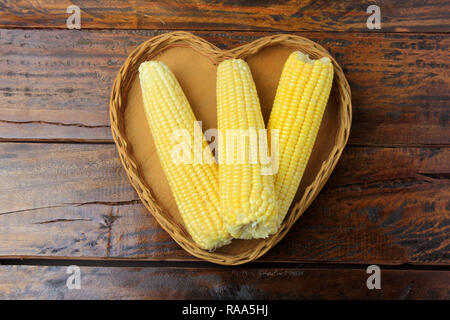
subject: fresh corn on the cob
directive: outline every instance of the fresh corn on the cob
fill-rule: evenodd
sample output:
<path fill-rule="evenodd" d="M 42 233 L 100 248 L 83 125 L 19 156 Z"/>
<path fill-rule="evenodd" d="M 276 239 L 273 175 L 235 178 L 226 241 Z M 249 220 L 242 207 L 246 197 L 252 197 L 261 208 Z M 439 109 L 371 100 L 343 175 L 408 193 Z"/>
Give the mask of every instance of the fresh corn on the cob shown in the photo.
<path fill-rule="evenodd" d="M 149 61 L 141 64 L 139 68 L 140 81 L 145 111 L 162 167 L 171 188 L 179 210 L 188 231 L 194 240 L 201 248 L 211 250 L 229 243 L 231 238 L 223 224 L 218 211 L 219 201 L 218 191 L 219 187 L 217 165 L 214 160 L 198 123 L 187 99 L 182 89 L 174 75 L 164 63 L 156 61 Z M 187 142 L 191 147 L 194 143 L 194 132 L 200 130 L 204 157 L 209 158 L 202 161 L 174 161 L 173 154 L 179 143 L 175 143 L 172 138 L 177 129 L 187 133 Z M 193 154 L 193 148 L 189 148 L 191 155 L 198 158 L 199 154 Z"/>
<path fill-rule="evenodd" d="M 278 199 L 279 210 L 281 221 L 285 216 L 294 198 L 310 156 L 330 93 L 333 77 L 333 66 L 329 58 L 325 57 L 317 60 L 312 60 L 306 55 L 296 50 L 290 55 L 284 66 L 277 90 L 275 99 L 268 125 L 269 139 L 271 130 L 279 129 L 279 170 L 275 180 L 275 188 Z"/>
<path fill-rule="evenodd" d="M 267 138 L 256 89 L 249 67 L 246 62 L 240 59 L 228 59 L 219 64 L 217 72 L 217 111 L 219 138 L 219 180 L 220 212 L 227 229 L 233 237 L 242 239 L 257 238 L 264 238 L 276 232 L 278 228 L 275 217 L 278 213 L 274 188 L 274 176 L 262 172 L 263 166 L 255 155 L 257 151 L 256 136 L 262 133 Z"/>

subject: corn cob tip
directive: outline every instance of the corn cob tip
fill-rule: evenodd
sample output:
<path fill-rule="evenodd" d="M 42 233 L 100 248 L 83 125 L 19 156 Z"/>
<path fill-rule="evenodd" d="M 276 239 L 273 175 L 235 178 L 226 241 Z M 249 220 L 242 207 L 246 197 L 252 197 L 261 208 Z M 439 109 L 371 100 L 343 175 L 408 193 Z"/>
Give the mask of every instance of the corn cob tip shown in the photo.
<path fill-rule="evenodd" d="M 146 61 L 140 64 L 139 69 L 138 67 L 139 74 L 142 74 L 152 69 L 155 70 L 162 70 L 169 73 L 170 72 L 171 73 L 170 69 L 169 68 L 164 62 L 160 61 L 156 61 L 150 60 L 152 61 Z"/>
<path fill-rule="evenodd" d="M 227 59 L 219 63 L 218 68 L 218 69 L 222 69 L 227 67 L 227 66 L 231 64 L 237 66 L 238 68 L 242 68 L 249 69 L 249 67 L 246 61 L 242 59 L 237 59 L 231 58 L 233 59 Z"/>
<path fill-rule="evenodd" d="M 229 228 L 230 233 L 235 235 L 238 239 L 263 239 L 267 238 L 271 235 L 275 234 L 281 224 L 281 220 L 274 217 L 270 214 L 256 220 L 246 224 L 242 224 L 234 226 Z M 279 216 L 277 211 L 276 215 Z"/>
<path fill-rule="evenodd" d="M 156 64 L 158 64 L 154 61 L 146 61 L 142 63 L 141 63 L 138 69 L 140 73 L 143 72 L 145 68 L 150 67 Z"/>
<path fill-rule="evenodd" d="M 165 65 L 164 62 L 160 61 L 151 60 L 143 62 L 142 62 L 139 67 L 139 69 L 140 69 L 147 66 L 158 66 Z"/>
<path fill-rule="evenodd" d="M 320 61 L 324 64 L 328 64 L 332 62 L 331 61 L 328 57 L 323 57 L 319 59 L 311 59 L 308 54 L 305 54 L 299 51 L 296 51 L 290 54 L 299 60 L 309 64 L 314 64 L 315 61 Z"/>

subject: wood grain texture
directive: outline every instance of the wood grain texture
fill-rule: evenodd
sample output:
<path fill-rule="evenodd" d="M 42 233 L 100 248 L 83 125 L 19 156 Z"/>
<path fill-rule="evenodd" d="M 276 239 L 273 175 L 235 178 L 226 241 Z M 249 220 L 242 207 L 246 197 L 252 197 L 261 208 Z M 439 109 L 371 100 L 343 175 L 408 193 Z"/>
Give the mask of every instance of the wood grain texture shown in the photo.
<path fill-rule="evenodd" d="M 127 180 L 119 162 L 113 145 L 14 143 L 1 143 L 0 151 L 0 257 L 37 257 L 103 259 L 107 258 L 155 260 L 196 260 L 184 251 L 162 230 L 140 202 Z M 450 148 L 384 148 L 348 147 L 345 151 L 335 171 L 322 192 L 285 238 L 259 261 L 400 264 L 449 264 L 450 205 L 449 198 Z"/>
<path fill-rule="evenodd" d="M 380 7 L 382 32 L 428 31 L 441 32 L 449 30 L 450 6 L 449 2 L 444 0 L 422 1 L 408 0 L 400 1 L 386 0 L 374 2 L 349 0 L 336 2 L 320 1 L 232 1 L 201 1 L 197 0 L 183 1 L 131 1 L 118 0 L 99 3 L 93 0 L 63 1 L 26 1 L 22 0 L 14 1 L 1 0 L 0 5 L 0 27 L 9 28 L 66 28 L 66 21 L 70 15 L 67 11 L 67 7 L 73 4 L 81 9 L 81 28 L 102 29 L 155 29 L 204 30 L 271 30 L 294 31 L 355 31 L 372 32 L 367 27 L 366 23 L 369 16 L 367 9 L 369 5 L 376 4 Z"/>
<path fill-rule="evenodd" d="M 421 271 L 381 270 L 381 290 L 368 290 L 366 284 L 368 276 L 365 269 L 297 269 L 235 268 L 231 269 L 189 268 L 126 268 L 80 267 L 81 277 L 81 290 L 69 290 L 66 285 L 67 278 L 71 275 L 66 273 L 67 267 L 63 266 L 52 267 L 36 266 L 0 266 L 0 296 L 4 299 L 233 299 L 251 300 L 258 299 L 426 299 L 450 299 L 450 271 Z"/>
<path fill-rule="evenodd" d="M 109 128 L 108 109 L 110 88 L 118 70 L 130 51 L 143 41 L 159 33 L 152 31 L 79 31 L 57 30 L 0 30 L 0 140 L 19 141 L 51 140 L 95 142 L 112 142 Z M 445 34 L 374 34 L 352 33 L 308 33 L 303 35 L 319 43 L 329 50 L 343 68 L 352 88 L 353 112 L 353 124 L 349 143 L 356 145 L 403 146 L 450 145 L 449 80 L 448 52 L 450 37 Z M 231 48 L 263 36 L 268 33 L 229 32 L 195 32 L 220 48 Z"/>

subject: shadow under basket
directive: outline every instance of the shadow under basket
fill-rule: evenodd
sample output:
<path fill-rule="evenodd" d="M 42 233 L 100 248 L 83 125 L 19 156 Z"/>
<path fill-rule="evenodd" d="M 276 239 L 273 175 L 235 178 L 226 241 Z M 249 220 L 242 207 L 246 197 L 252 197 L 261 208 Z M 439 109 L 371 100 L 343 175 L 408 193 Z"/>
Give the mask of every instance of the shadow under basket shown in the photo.
<path fill-rule="evenodd" d="M 312 41 L 302 37 L 291 35 L 277 35 L 260 38 L 253 42 L 230 50 L 222 50 L 206 41 L 187 32 L 174 32 L 160 35 L 152 38 L 138 46 L 129 56 L 121 68 L 113 84 L 110 102 L 111 129 L 122 163 L 131 182 L 143 203 L 160 224 L 182 248 L 194 256 L 214 263 L 226 265 L 237 265 L 252 261 L 260 257 L 282 239 L 319 193 L 335 167 L 348 139 L 350 130 L 352 113 L 350 88 L 341 68 L 325 49 Z M 147 123 L 140 89 L 138 69 L 141 63 L 148 60 L 159 60 L 167 64 L 177 78 L 189 101 L 198 120 L 202 121 L 202 129 L 216 128 L 216 71 L 218 63 L 228 58 L 242 58 L 249 64 L 257 89 L 264 119 L 267 124 L 283 66 L 290 53 L 296 50 L 307 54 L 312 58 L 329 57 L 333 63 L 335 72 L 331 94 L 310 159 L 292 205 L 279 230 L 276 234 L 265 239 L 243 240 L 234 240 L 228 245 L 211 252 L 199 248 L 185 229 L 181 217 L 159 161 L 150 129 Z"/>

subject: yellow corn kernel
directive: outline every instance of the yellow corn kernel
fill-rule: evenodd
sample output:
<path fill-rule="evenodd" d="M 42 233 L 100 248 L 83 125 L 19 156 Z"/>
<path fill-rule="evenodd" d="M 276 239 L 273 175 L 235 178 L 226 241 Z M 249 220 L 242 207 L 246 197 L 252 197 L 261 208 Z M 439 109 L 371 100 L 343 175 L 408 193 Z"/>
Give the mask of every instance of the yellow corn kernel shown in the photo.
<path fill-rule="evenodd" d="M 262 134 L 266 137 L 265 127 L 256 90 L 249 67 L 246 62 L 240 59 L 228 59 L 219 64 L 217 72 L 217 110 L 219 137 L 219 191 L 221 216 L 227 229 L 233 237 L 242 239 L 257 238 L 264 238 L 276 232 L 278 228 L 274 218 L 278 213 L 274 188 L 274 176 L 262 172 L 263 167 L 255 153 L 258 149 L 256 136 Z"/>
<path fill-rule="evenodd" d="M 141 64 L 139 68 L 140 81 L 145 111 L 163 170 L 168 181 L 186 228 L 194 240 L 201 248 L 211 250 L 229 243 L 232 239 L 223 224 L 219 214 L 219 199 L 218 192 L 219 188 L 217 164 L 213 161 L 211 152 L 205 152 L 206 156 L 210 158 L 203 161 L 174 161 L 174 151 L 180 142 L 172 139 L 174 132 L 187 132 L 187 144 L 192 146 L 194 142 L 194 132 L 201 129 L 197 122 L 189 103 L 182 89 L 174 75 L 164 63 L 157 61 L 149 61 Z M 203 134 L 201 134 L 203 151 L 208 146 Z M 192 159 L 197 156 L 190 147 Z"/>

